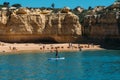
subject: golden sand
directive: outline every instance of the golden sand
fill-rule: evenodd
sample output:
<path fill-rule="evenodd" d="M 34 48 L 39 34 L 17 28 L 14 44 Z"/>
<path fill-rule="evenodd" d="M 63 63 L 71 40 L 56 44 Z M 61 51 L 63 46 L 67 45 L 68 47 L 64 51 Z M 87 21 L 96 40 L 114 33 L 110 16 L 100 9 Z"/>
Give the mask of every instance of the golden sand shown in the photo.
<path fill-rule="evenodd" d="M 39 52 L 53 52 L 57 49 L 59 51 L 75 51 L 90 50 L 102 50 L 102 48 L 100 48 L 100 45 L 86 44 L 78 44 L 68 43 L 54 44 L 42 44 L 28 43 L 8 43 L 0 42 L 0 52 L 1 54 L 6 53 L 10 53 L 8 54 L 13 53 L 17 54 L 19 52 L 36 52 L 34 51 Z"/>

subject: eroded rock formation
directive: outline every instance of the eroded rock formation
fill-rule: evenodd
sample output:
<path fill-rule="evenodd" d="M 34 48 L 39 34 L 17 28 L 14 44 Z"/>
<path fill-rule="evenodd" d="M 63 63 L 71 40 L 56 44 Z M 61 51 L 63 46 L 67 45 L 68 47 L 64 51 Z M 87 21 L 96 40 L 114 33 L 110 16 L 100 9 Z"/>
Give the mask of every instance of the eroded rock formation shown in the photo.
<path fill-rule="evenodd" d="M 79 18 L 75 15 L 71 13 L 55 13 L 44 15 L 46 14 L 18 14 L 12 13 L 9 15 L 5 15 L 8 13 L 3 11 L 2 13 L 1 11 L 0 30 L 0 41 L 13 42 L 27 42 L 34 41 L 50 40 L 48 39 L 53 40 L 57 42 L 72 42 L 76 40 L 75 36 L 81 36 L 81 26 L 79 22 Z"/>
<path fill-rule="evenodd" d="M 115 13 L 109 13 L 105 14 L 101 14 L 101 15 L 96 17 L 92 16 L 89 17 L 84 19 L 84 24 L 83 22 L 84 29 L 83 27 L 84 34 L 88 34 L 86 35 L 92 38 L 97 38 L 101 39 L 108 38 L 112 38 L 117 37 L 115 38 L 119 37 L 120 33 L 119 32 L 119 28 L 118 23 L 119 25 L 119 19 L 117 19 Z"/>

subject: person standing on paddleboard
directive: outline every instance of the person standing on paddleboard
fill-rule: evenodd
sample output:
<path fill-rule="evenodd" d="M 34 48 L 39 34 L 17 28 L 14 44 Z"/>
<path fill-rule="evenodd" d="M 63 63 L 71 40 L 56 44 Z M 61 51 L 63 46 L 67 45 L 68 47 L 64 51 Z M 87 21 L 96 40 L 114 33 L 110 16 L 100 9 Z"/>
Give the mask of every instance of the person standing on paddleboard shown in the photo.
<path fill-rule="evenodd" d="M 56 52 L 55 57 L 58 58 L 58 53 L 57 46 L 55 52 Z"/>

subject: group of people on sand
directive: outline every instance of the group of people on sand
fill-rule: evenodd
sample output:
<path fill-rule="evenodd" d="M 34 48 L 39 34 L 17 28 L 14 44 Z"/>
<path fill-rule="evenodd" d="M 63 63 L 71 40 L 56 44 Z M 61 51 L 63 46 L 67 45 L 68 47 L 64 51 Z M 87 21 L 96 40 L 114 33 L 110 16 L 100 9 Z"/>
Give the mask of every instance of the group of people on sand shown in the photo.
<path fill-rule="evenodd" d="M 18 50 L 16 49 L 18 48 L 9 46 L 9 49 L 15 51 L 13 50 Z"/>
<path fill-rule="evenodd" d="M 58 50 L 56 46 L 55 51 L 55 57 L 58 58 L 59 58 L 58 54 Z M 69 43 L 69 48 L 73 48 L 72 43 Z M 81 52 L 81 50 L 80 45 L 78 45 L 80 49 Z"/>
<path fill-rule="evenodd" d="M 33 51 L 31 50 L 35 51 L 36 49 L 36 51 L 45 52 L 55 52 L 56 53 L 56 57 L 58 57 L 58 52 L 61 51 L 78 51 L 92 49 L 96 49 L 96 44 L 95 46 L 92 44 L 78 44 L 70 43 L 56 44 L 32 44 L 34 43 L 30 44 L 17 44 L 17 43 L 13 45 L 14 44 L 2 43 L 0 44 L 1 50 L 0 52 L 4 51 L 5 52 L 11 52 L 26 51 Z"/>
<path fill-rule="evenodd" d="M 58 58 L 59 58 L 58 54 L 58 50 L 56 46 L 55 50 L 55 54 L 56 52 L 55 57 Z M 73 46 L 72 43 L 69 43 L 69 48 L 72 48 L 73 50 Z M 82 48 L 79 43 L 78 46 L 79 51 L 81 51 L 81 47 Z M 84 46 L 88 48 L 90 47 L 90 44 L 87 45 L 89 46 Z M 95 47 L 93 46 L 95 45 L 91 44 L 92 47 Z"/>

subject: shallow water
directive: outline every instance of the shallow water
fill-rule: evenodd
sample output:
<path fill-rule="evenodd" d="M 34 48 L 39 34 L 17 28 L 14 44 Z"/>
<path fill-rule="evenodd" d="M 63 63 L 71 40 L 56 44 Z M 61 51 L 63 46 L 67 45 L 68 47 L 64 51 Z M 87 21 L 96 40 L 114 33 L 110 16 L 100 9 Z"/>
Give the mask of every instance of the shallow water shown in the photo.
<path fill-rule="evenodd" d="M 55 56 L 55 53 L 36 54 L 31 53 L 29 54 L 22 54 L 4 55 L 0 55 L 0 80 L 120 80 L 120 50 L 102 50 L 98 51 L 90 51 L 72 52 L 61 52 L 58 56 L 65 57 L 65 60 L 57 60 L 59 61 L 53 60 L 49 60 L 47 59 Z"/>

